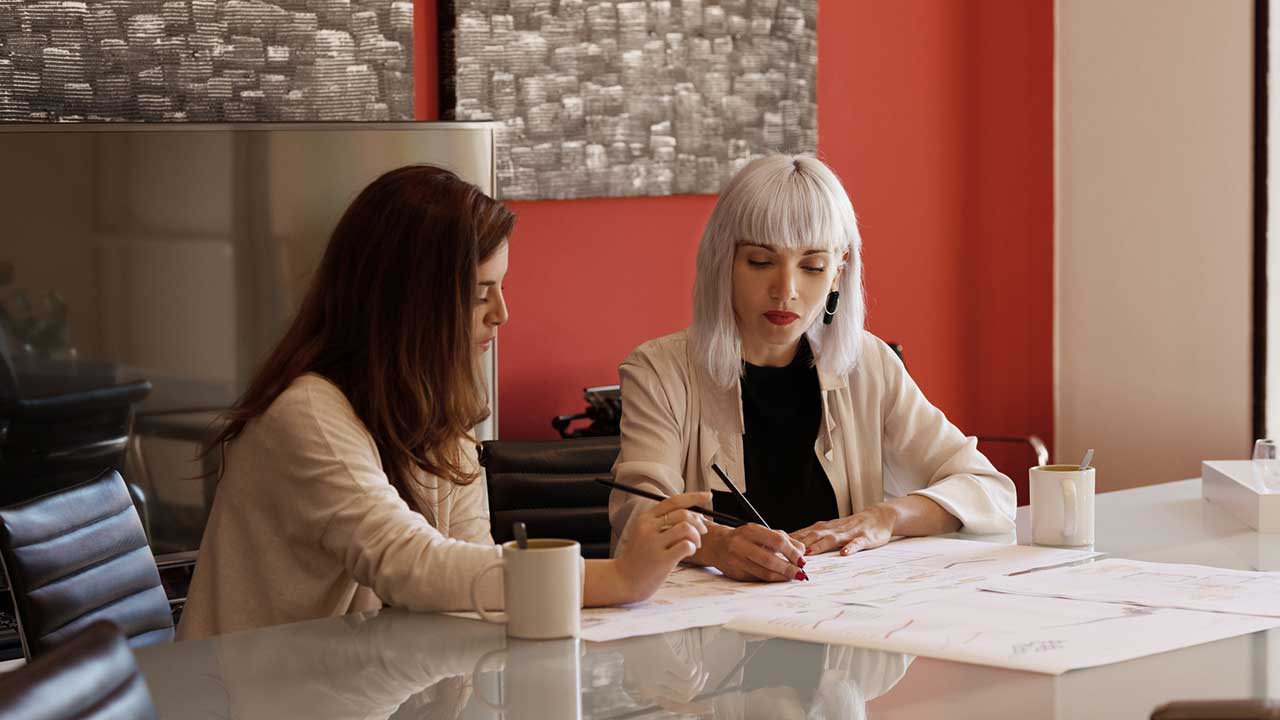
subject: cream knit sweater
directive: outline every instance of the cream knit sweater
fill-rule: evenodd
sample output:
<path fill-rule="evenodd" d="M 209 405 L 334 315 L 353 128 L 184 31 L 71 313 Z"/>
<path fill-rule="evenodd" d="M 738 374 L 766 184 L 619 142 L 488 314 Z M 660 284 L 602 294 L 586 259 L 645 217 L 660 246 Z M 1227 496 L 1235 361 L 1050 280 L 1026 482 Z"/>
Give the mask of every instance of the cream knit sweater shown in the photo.
<path fill-rule="evenodd" d="M 227 448 L 226 463 L 202 542 L 187 605 L 178 630 L 178 639 L 200 638 L 228 632 L 380 608 L 384 604 L 416 610 L 469 610 L 471 579 L 485 564 L 501 555 L 491 539 L 484 477 L 463 487 L 423 475 L 412 492 L 420 514 L 401 499 L 385 474 L 373 439 L 340 389 L 325 379 L 312 373 L 299 378 Z M 500 606 L 500 573 L 490 573 L 483 588 L 487 607 Z"/>

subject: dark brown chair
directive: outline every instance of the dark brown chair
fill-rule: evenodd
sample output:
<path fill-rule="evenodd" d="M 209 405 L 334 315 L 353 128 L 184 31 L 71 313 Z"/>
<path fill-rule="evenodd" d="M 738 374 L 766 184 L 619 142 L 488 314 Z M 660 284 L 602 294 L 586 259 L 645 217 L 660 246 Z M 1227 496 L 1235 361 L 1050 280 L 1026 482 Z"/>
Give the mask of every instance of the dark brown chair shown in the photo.
<path fill-rule="evenodd" d="M 131 652 L 120 631 L 112 622 L 96 621 L 61 645 L 28 665 L 0 678 L 0 720 L 92 720 L 112 718 L 155 719 L 156 713 L 146 686 Z"/>
<path fill-rule="evenodd" d="M 489 441 L 482 444 L 481 462 L 485 468 L 493 539 L 499 543 L 511 540 L 513 522 L 524 522 L 530 537 L 550 537 L 576 540 L 581 544 L 583 557 L 608 558 L 611 532 L 607 508 L 610 489 L 594 481 L 597 477 L 609 478 L 619 450 L 619 436 L 547 441 Z"/>
<path fill-rule="evenodd" d="M 0 508 L 0 557 L 12 593 L 24 653 L 29 660 L 40 656 L 100 618 L 111 620 L 119 626 L 133 648 L 172 640 L 174 633 L 170 607 L 140 521 L 122 477 L 112 469 L 91 481 L 5 508 Z"/>

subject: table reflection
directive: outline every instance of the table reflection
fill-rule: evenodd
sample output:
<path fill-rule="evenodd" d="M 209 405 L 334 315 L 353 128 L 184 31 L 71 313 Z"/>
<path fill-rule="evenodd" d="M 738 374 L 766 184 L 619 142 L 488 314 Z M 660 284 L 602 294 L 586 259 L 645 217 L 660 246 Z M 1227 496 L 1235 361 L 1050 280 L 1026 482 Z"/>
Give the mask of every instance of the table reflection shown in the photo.
<path fill-rule="evenodd" d="M 163 681 L 167 653 L 188 666 L 171 668 L 175 677 L 202 679 L 155 694 L 160 716 L 263 717 L 442 719 L 477 718 L 625 718 L 679 716 L 726 718 L 865 718 L 865 703 L 886 692 L 903 677 L 914 658 L 902 654 L 754 637 L 712 627 L 604 643 L 569 641 L 532 642 L 507 639 L 500 627 L 460 618 L 387 609 L 379 613 L 327 619 L 157 648 L 141 655 L 151 682 Z M 195 655 L 202 669 L 189 667 Z"/>
<path fill-rule="evenodd" d="M 308 717 L 317 719 L 413 717 L 430 718 L 459 718 L 471 695 L 470 675 L 478 660 L 487 653 L 504 647 L 506 639 L 501 628 L 471 621 L 389 610 L 378 614 L 356 615 L 223 636 L 210 641 L 231 718 Z"/>
<path fill-rule="evenodd" d="M 905 675 L 913 656 L 851 647 L 813 644 L 780 639 L 761 639 L 716 627 L 709 627 L 592 645 L 593 652 L 620 654 L 623 665 L 623 688 L 636 706 L 632 712 L 598 715 L 615 718 L 634 717 L 643 710 L 701 717 L 734 718 L 865 718 L 865 702 L 886 692 Z"/>
<path fill-rule="evenodd" d="M 560 665 L 577 665 L 573 686 L 581 689 L 567 717 L 605 718 L 694 717 L 873 717 L 883 720 L 947 717 L 1048 718 L 1148 717 L 1153 709 L 1172 700 L 1275 697 L 1280 680 L 1276 658 L 1280 629 L 1248 635 L 1054 676 L 842 647 L 762 640 L 716 627 L 581 646 Z M 327 619 L 206 640 L 144 648 L 136 653 L 161 718 L 495 718 L 538 717 L 539 700 L 517 703 L 521 683 L 537 675 L 527 671 L 500 627 L 447 616 L 387 611 L 380 614 Z M 1280 536 L 1252 532 L 1219 507 L 1201 500 L 1198 480 L 1098 495 L 1098 550 L 1118 557 L 1160 562 L 1204 564 L 1239 570 L 1280 569 Z M 1027 508 L 1021 508 L 1018 526 L 1025 538 L 1029 528 Z M 550 676 L 564 680 L 563 668 Z"/>

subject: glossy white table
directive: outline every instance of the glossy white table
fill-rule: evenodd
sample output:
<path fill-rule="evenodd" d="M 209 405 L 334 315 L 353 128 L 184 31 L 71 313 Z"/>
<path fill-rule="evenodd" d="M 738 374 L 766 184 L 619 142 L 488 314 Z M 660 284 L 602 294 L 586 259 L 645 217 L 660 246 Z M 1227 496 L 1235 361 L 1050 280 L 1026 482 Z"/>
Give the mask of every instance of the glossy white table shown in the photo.
<path fill-rule="evenodd" d="M 936 718 L 1146 718 L 1154 707 L 1172 699 L 1238 698 L 1280 695 L 1280 629 L 1054 677 L 846 647 L 761 639 L 713 628 L 574 647 L 572 642 L 508 644 L 499 627 L 448 617 L 388 610 L 377 614 L 328 619 L 146 649 L 137 654 L 162 718 L 622 718 L 674 716 L 763 718 L 810 717 Z M 1280 534 L 1258 534 L 1200 498 L 1199 479 L 1100 495 L 1097 504 L 1097 549 L 1115 556 L 1154 561 L 1197 563 L 1237 569 L 1280 570 Z M 1026 508 L 1019 509 L 1019 541 L 1029 538 Z"/>

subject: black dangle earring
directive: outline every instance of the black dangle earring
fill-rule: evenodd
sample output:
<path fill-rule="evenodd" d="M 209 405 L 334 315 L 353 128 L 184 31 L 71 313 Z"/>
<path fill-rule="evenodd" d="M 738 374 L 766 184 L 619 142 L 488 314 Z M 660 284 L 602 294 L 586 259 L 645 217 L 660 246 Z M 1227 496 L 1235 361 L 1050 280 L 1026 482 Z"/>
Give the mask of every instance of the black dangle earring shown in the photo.
<path fill-rule="evenodd" d="M 838 309 L 840 293 L 837 291 L 831 291 L 827 297 L 823 321 L 823 325 L 830 325 Z"/>

